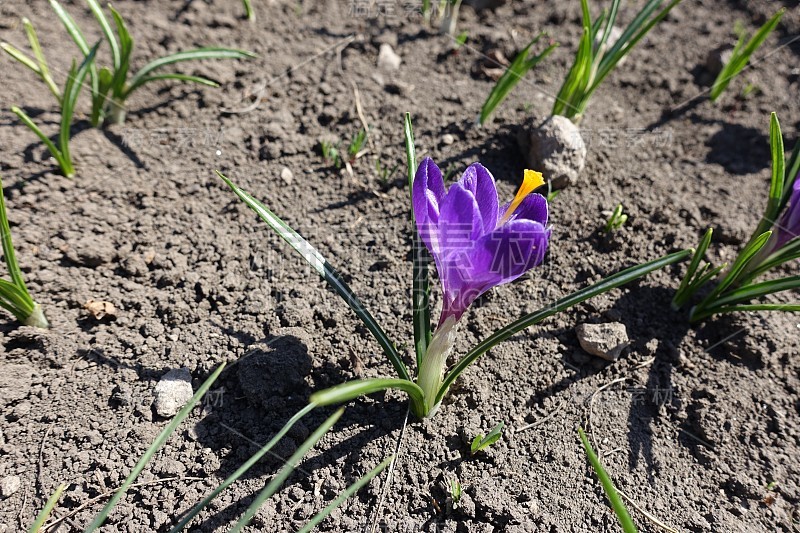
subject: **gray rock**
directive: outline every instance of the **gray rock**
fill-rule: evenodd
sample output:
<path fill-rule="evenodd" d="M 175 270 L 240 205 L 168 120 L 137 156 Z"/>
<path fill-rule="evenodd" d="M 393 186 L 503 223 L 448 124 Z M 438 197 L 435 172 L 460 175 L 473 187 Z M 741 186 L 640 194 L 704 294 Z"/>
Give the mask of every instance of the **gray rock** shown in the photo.
<path fill-rule="evenodd" d="M 558 115 L 550 117 L 538 125 L 537 119 L 533 118 L 526 122 L 520 131 L 518 137 L 519 144 L 529 168 L 541 172 L 546 180 L 550 182 L 553 188 L 562 188 L 575 183 L 584 167 L 587 150 L 578 127 L 565 117 Z"/>
<path fill-rule="evenodd" d="M 391 45 L 385 43 L 380 45 L 380 47 L 377 62 L 378 67 L 384 70 L 395 70 L 399 69 L 402 59 L 397 53 L 395 53 Z"/>
<path fill-rule="evenodd" d="M 157 415 L 164 417 L 170 417 L 175 415 L 192 397 L 194 393 L 192 388 L 190 371 L 186 368 L 172 369 L 164 375 L 159 381 L 154 390 L 155 398 L 154 404 Z"/>
<path fill-rule="evenodd" d="M 288 185 L 292 183 L 293 178 L 293 174 L 291 170 L 287 167 L 283 167 L 280 173 L 280 176 L 283 181 Z"/>
<path fill-rule="evenodd" d="M 614 361 L 618 359 L 621 353 L 628 345 L 629 341 L 625 325 L 617 322 L 612 323 L 598 324 L 581 324 L 576 327 L 576 333 L 581 347 L 588 353 L 610 361 Z"/>
<path fill-rule="evenodd" d="M 455 141 L 456 140 L 454 135 L 448 133 L 443 135 L 441 140 L 444 145 L 452 145 Z"/>
<path fill-rule="evenodd" d="M 19 476 L 13 475 L 8 475 L 0 480 L 0 494 L 3 498 L 7 498 L 13 495 L 20 489 L 21 485 L 21 480 Z"/>

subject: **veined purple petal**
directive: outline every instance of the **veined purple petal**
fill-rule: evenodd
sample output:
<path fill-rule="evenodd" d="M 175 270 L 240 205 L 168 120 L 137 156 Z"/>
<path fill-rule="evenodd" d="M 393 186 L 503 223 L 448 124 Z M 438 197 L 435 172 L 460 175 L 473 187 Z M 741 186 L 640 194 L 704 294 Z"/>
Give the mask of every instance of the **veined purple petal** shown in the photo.
<path fill-rule="evenodd" d="M 546 198 L 540 194 L 536 193 L 532 193 L 525 197 L 512 215 L 509 220 L 520 220 L 524 219 L 538 222 L 543 225 L 547 226 L 548 214 L 548 204 Z M 506 212 L 511 204 L 510 201 L 501 207 L 499 212 L 501 216 Z"/>
<path fill-rule="evenodd" d="M 461 265 L 469 278 L 479 285 L 489 285 L 483 290 L 515 280 L 533 266 L 540 264 L 544 257 L 547 247 L 549 232 L 540 222 L 516 219 L 504 224 L 495 231 L 480 238 L 467 257 L 469 264 Z"/>
<path fill-rule="evenodd" d="M 438 247 L 434 245 L 434 252 L 441 255 L 442 261 L 446 261 L 449 255 L 471 249 L 474 243 L 483 233 L 483 223 L 478 203 L 472 192 L 464 187 L 459 182 L 452 185 L 441 204 L 438 225 L 437 239 Z"/>
<path fill-rule="evenodd" d="M 498 204 L 499 204 L 495 181 L 492 175 L 484 166 L 479 163 L 472 163 L 465 171 L 458 182 L 466 189 L 472 192 L 476 199 L 483 221 L 483 232 L 492 232 L 497 224 L 498 214 Z"/>
<path fill-rule="evenodd" d="M 512 220 L 494 231 L 479 238 L 471 249 L 451 258 L 445 268 L 446 272 L 443 284 L 445 293 L 442 320 L 449 316 L 460 317 L 476 298 L 493 287 L 510 282 L 519 277 L 531 268 L 541 263 L 546 252 L 550 231 L 538 222 L 529 220 Z"/>
<path fill-rule="evenodd" d="M 412 203 L 418 231 L 421 238 L 429 250 L 433 253 L 434 247 L 432 241 L 436 232 L 436 225 L 439 219 L 440 205 L 445 195 L 445 188 L 441 171 L 432 159 L 427 156 L 420 164 L 416 173 L 412 189 Z"/>
<path fill-rule="evenodd" d="M 794 181 L 792 193 L 785 209 L 774 228 L 776 243 L 776 248 L 782 247 L 786 243 L 800 235 L 800 177 L 796 177 Z"/>

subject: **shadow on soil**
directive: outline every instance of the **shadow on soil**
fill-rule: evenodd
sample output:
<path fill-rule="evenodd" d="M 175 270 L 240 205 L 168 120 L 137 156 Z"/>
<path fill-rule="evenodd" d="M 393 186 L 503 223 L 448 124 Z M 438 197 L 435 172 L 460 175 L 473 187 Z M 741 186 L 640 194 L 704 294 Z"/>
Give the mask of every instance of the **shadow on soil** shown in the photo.
<path fill-rule="evenodd" d="M 345 381 L 346 377 L 335 364 L 315 368 L 304 343 L 296 337 L 288 335 L 256 343 L 237 361 L 229 365 L 208 395 L 204 407 L 207 414 L 195 428 L 198 440 L 206 447 L 216 451 L 223 459 L 216 473 L 223 478 L 229 476 L 274 436 L 294 414 L 306 406 L 309 395 L 320 388 L 315 382 Z M 287 480 L 283 488 L 302 484 L 304 488 L 321 477 L 314 472 L 335 464 L 343 472 L 341 483 L 350 484 L 363 475 L 365 461 L 371 468 L 373 460 L 362 458 L 360 452 L 368 443 L 388 436 L 401 429 L 407 410 L 406 402 L 399 401 L 366 402 L 362 400 L 351 404 L 328 435 L 349 435 L 331 445 L 325 436 L 316 455 L 303 461 Z M 284 466 L 286 460 L 309 435 L 334 411 L 335 406 L 315 409 L 294 425 L 283 439 L 240 479 L 267 481 Z M 260 490 L 242 489 L 235 485 L 227 490 L 235 492 L 231 504 L 215 510 L 212 516 L 196 526 L 203 530 L 216 530 L 239 518 Z M 386 455 L 392 454 L 395 438 L 386 439 Z M 371 397 L 383 396 L 379 393 Z"/>

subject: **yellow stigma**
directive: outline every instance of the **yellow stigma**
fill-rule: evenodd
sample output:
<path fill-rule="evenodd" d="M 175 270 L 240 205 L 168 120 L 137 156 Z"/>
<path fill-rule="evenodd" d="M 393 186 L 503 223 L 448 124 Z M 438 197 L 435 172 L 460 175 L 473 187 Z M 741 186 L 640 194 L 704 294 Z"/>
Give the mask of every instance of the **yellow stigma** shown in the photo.
<path fill-rule="evenodd" d="M 498 225 L 502 225 L 510 218 L 526 196 L 542 185 L 544 185 L 544 180 L 541 173 L 531 170 L 525 169 L 523 181 L 514 199 L 501 219 Z"/>

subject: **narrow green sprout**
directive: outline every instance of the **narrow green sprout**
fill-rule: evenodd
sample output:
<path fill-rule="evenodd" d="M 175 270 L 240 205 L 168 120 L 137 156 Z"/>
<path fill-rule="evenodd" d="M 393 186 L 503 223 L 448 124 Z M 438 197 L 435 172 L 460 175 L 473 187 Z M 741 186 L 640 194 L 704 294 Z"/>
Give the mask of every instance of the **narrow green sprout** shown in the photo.
<path fill-rule="evenodd" d="M 628 219 L 628 215 L 623 212 L 623 208 L 622 204 L 618 204 L 607 221 L 603 229 L 604 233 L 609 233 L 616 230 L 620 228 L 625 224 Z"/>
<path fill-rule="evenodd" d="M 242 0 L 243 5 L 245 13 L 247 19 L 252 22 L 256 20 L 255 12 L 253 8 L 250 0 Z"/>
<path fill-rule="evenodd" d="M 453 509 L 457 509 L 460 503 L 463 493 L 463 489 L 462 485 L 458 479 L 454 477 L 449 481 L 448 486 L 450 497 L 452 503 Z"/>
<path fill-rule="evenodd" d="M 2 192 L 2 180 L 0 180 L 0 233 L 0 243 L 2 244 L 3 256 L 8 269 L 11 281 L 0 279 L 0 306 L 13 314 L 18 321 L 25 325 L 46 329 L 49 325 L 40 305 L 32 299 L 26 285 L 16 257 L 6 210 L 4 196 Z"/>
<path fill-rule="evenodd" d="M 45 505 L 36 518 L 34 522 L 28 530 L 28 533 L 39 533 L 42 527 L 47 520 L 67 485 L 61 483 L 47 501 Z"/>
<path fill-rule="evenodd" d="M 138 461 L 129 475 L 124 482 L 90 524 L 85 528 L 84 533 L 90 533 L 99 529 L 103 524 L 110 513 L 118 503 L 150 460 L 201 399 L 220 375 L 226 364 L 222 363 L 205 381 L 189 401 L 160 433 Z"/>
<path fill-rule="evenodd" d="M 126 113 L 126 102 L 130 95 L 145 84 L 160 80 L 175 80 L 196 83 L 213 87 L 219 86 L 216 82 L 204 77 L 174 73 L 158 73 L 163 67 L 180 62 L 209 59 L 246 59 L 257 57 L 253 53 L 241 50 L 217 47 L 205 47 L 180 52 L 159 58 L 148 63 L 129 78 L 131 57 L 133 52 L 133 39 L 122 16 L 113 7 L 109 6 L 116 30 L 116 35 L 97 0 L 86 0 L 111 50 L 112 66 L 98 69 L 93 62 L 90 72 L 92 84 L 92 106 L 91 121 L 93 126 L 99 126 L 106 117 L 114 124 L 124 123 Z M 84 55 L 89 55 L 89 47 L 82 32 L 73 19 L 57 0 L 50 0 L 51 5 L 70 36 Z"/>
<path fill-rule="evenodd" d="M 15 106 L 10 109 L 24 124 L 36 134 L 49 150 L 64 175 L 69 178 L 74 177 L 75 171 L 69 149 L 70 133 L 76 102 L 89 68 L 93 64 L 95 54 L 100 43 L 98 42 L 88 53 L 78 68 L 74 59 L 68 74 L 62 96 L 60 127 L 57 145 L 46 135 L 42 131 L 25 112 Z"/>
<path fill-rule="evenodd" d="M 470 453 L 473 457 L 477 453 L 483 451 L 500 439 L 502 435 L 502 430 L 504 426 L 504 422 L 500 421 L 485 437 L 481 434 L 476 435 L 471 444 L 470 449 Z"/>
<path fill-rule="evenodd" d="M 0 43 L 0 47 L 11 57 L 32 71 L 44 82 L 61 107 L 62 101 L 62 95 L 51 75 L 45 58 L 43 53 L 35 30 L 31 22 L 26 18 L 22 18 L 22 23 L 28 38 L 32 52 L 33 51 L 35 59 L 31 59 L 21 51 L 8 43 L 4 42 Z"/>
<path fill-rule="evenodd" d="M 480 124 L 485 124 L 495 110 L 505 99 L 510 92 L 525 75 L 530 70 L 549 55 L 557 47 L 559 43 L 552 43 L 537 55 L 532 55 L 535 46 L 546 33 L 540 33 L 517 55 L 493 87 L 482 107 L 478 122 Z"/>
<path fill-rule="evenodd" d="M 714 287 L 698 304 L 691 308 L 689 318 L 693 323 L 717 314 L 740 311 L 774 310 L 781 311 L 800 311 L 800 304 L 760 303 L 749 303 L 753 300 L 766 297 L 775 293 L 800 289 L 800 275 L 757 282 L 757 278 L 779 266 L 800 257 L 800 187 L 800 141 L 795 147 L 790 158 L 786 161 L 780 125 L 776 114 L 772 112 L 770 120 L 770 142 L 772 161 L 772 173 L 768 200 L 764 213 L 751 237 L 726 271 L 726 264 L 713 268 L 708 262 L 700 269 L 700 262 L 711 241 L 711 229 L 706 232 L 673 299 L 673 308 L 681 308 L 706 284 L 719 277 Z"/>
<path fill-rule="evenodd" d="M 341 168 L 341 159 L 338 148 L 340 143 L 333 144 L 331 141 L 323 140 L 320 143 L 320 148 L 323 159 L 326 164 L 330 164 L 336 168 Z"/>
<path fill-rule="evenodd" d="M 350 164 L 354 163 L 357 158 L 361 153 L 367 138 L 367 132 L 365 129 L 361 128 L 353 137 L 349 145 L 347 150 Z"/>
<path fill-rule="evenodd" d="M 398 163 L 391 167 L 383 165 L 379 159 L 376 159 L 376 170 L 380 183 L 385 187 L 389 182 L 392 176 L 396 174 L 399 169 Z"/>
<path fill-rule="evenodd" d="M 454 47 L 456 50 L 460 48 L 465 44 L 466 44 L 468 37 L 468 32 L 464 31 L 463 31 L 455 38 Z"/>
<path fill-rule="evenodd" d="M 710 93 L 710 99 L 715 102 L 728 86 L 732 79 L 738 75 L 745 67 L 753 54 L 761 45 L 778 24 L 785 12 L 785 8 L 782 8 L 770 19 L 748 40 L 744 30 L 738 31 L 739 37 L 729 60 L 723 67 L 717 76 L 712 86 Z"/>
<path fill-rule="evenodd" d="M 664 0 L 648 0 L 620 36 L 616 42 L 610 44 L 608 40 L 617 17 L 620 0 L 613 0 L 609 12 L 604 12 L 596 19 L 592 21 L 587 0 L 581 0 L 583 23 L 583 32 L 573 64 L 564 81 L 554 103 L 552 114 L 565 116 L 575 122 L 580 120 L 593 93 L 618 64 L 649 31 L 669 13 L 681 0 L 670 0 L 662 10 L 656 13 Z"/>
<path fill-rule="evenodd" d="M 612 481 L 606 472 L 602 464 L 595 453 L 586 435 L 582 428 L 578 428 L 579 435 L 588 459 L 600 482 L 616 516 L 622 528 L 625 533 L 637 533 L 637 529 Z"/>

